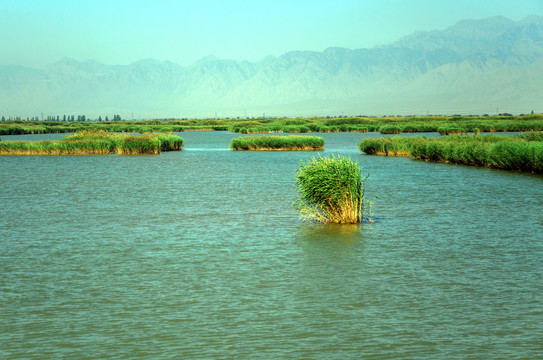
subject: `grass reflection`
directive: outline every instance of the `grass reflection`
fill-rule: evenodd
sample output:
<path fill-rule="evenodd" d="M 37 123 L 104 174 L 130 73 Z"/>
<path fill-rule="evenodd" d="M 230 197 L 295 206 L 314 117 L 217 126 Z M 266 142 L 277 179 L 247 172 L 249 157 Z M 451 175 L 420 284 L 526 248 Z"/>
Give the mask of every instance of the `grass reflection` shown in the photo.
<path fill-rule="evenodd" d="M 325 288 L 338 285 L 328 284 L 337 282 L 338 277 L 344 279 L 358 276 L 365 271 L 367 261 L 365 256 L 366 244 L 363 235 L 363 224 L 310 224 L 312 225 L 302 224 L 297 230 L 295 237 L 296 244 L 304 254 L 300 272 L 304 274 L 304 278 L 309 280 L 314 288 Z"/>
<path fill-rule="evenodd" d="M 325 224 L 303 223 L 298 226 L 297 233 L 295 237 L 298 242 L 306 242 L 310 243 L 315 242 L 341 243 L 345 243 L 345 244 L 358 242 L 363 240 L 362 234 L 363 224 Z"/>

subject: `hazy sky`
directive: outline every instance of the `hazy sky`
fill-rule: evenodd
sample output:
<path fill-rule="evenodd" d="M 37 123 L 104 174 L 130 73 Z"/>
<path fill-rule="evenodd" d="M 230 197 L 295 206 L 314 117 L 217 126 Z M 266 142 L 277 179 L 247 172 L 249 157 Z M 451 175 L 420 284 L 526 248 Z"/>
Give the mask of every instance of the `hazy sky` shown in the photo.
<path fill-rule="evenodd" d="M 530 14 L 543 15 L 543 0 L 286 0 L 259 1 L 229 0 L 193 0 L 187 1 L 159 0 L 0 0 L 0 65 L 13 64 L 41 68 L 64 57 L 85 60 L 91 59 L 107 64 L 127 64 L 145 58 L 172 61 L 186 66 L 207 55 L 228 59 L 256 61 L 268 55 L 279 56 L 291 50 L 308 50 L 321 51 L 329 47 L 366 48 L 389 43 L 413 32 L 447 28 L 462 19 L 479 19 L 498 15 L 502 15 L 516 21 Z"/>

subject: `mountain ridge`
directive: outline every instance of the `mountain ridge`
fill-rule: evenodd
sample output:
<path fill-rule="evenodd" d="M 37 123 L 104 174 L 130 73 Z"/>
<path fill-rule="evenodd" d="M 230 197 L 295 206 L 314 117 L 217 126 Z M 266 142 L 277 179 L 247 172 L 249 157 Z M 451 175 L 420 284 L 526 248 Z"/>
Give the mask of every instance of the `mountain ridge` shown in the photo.
<path fill-rule="evenodd" d="M 278 57 L 268 56 L 257 62 L 225 60 L 207 56 L 186 67 L 166 60 L 144 59 L 125 65 L 105 65 L 93 60 L 79 61 L 65 57 L 42 70 L 13 66 L 0 66 L 0 115 L 31 116 L 44 112 L 50 114 L 88 114 L 90 118 L 109 113 L 132 114 L 142 118 L 167 117 L 258 116 L 265 112 L 268 116 L 319 116 L 335 114 L 399 114 L 404 115 L 426 113 L 491 113 L 498 109 L 509 112 L 543 111 L 543 92 L 535 82 L 543 79 L 543 16 L 531 15 L 516 22 L 504 17 L 496 17 L 479 20 L 462 20 L 444 30 L 412 33 L 390 44 L 369 49 L 353 49 L 330 47 L 322 51 L 290 51 Z"/>

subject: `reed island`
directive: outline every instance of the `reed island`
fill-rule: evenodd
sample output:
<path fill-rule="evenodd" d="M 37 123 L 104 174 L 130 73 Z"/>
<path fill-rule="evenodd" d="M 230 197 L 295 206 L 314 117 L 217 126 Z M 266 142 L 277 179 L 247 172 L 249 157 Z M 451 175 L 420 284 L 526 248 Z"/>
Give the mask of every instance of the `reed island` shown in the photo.
<path fill-rule="evenodd" d="M 304 136 L 299 135 L 295 136 L 267 136 L 249 137 L 251 136 L 236 138 L 232 139 L 230 146 L 231 150 L 249 150 L 272 151 L 281 151 L 285 150 L 294 151 L 316 151 L 324 149 L 324 139 L 316 136 Z"/>
<path fill-rule="evenodd" d="M 58 140 L 34 141 L 0 141 L 0 155 L 102 155 L 109 154 L 132 155 L 150 155 L 159 154 L 163 151 L 178 151 L 182 150 L 183 144 L 183 139 L 177 135 L 169 134 L 151 134 L 138 136 L 126 134 L 111 133 L 103 131 L 81 131 Z"/>

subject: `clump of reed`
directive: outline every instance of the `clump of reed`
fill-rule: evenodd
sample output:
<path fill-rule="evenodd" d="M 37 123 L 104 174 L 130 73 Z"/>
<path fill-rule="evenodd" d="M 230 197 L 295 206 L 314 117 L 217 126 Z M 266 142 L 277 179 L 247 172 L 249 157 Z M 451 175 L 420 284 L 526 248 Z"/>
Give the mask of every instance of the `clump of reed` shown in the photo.
<path fill-rule="evenodd" d="M 236 150 L 311 150 L 311 151 L 324 149 L 324 141 L 322 138 L 314 136 L 264 136 L 254 137 L 246 136 L 248 137 L 243 137 L 232 139 L 230 146 L 231 149 Z"/>
<path fill-rule="evenodd" d="M 466 165 L 497 168 L 497 169 L 543 173 L 543 142 L 536 134 L 534 141 L 528 136 L 512 136 L 481 135 L 477 136 L 453 136 L 432 140 L 425 143 L 421 142 L 414 145 L 411 150 L 412 156 L 418 159 L 437 162 L 445 162 Z"/>
<path fill-rule="evenodd" d="M 159 134 L 157 136 L 160 146 L 160 151 L 181 151 L 183 147 L 184 143 L 183 139 L 180 137 L 176 135 L 172 134 Z"/>
<path fill-rule="evenodd" d="M 91 155 L 114 154 L 132 155 L 159 154 L 163 151 L 175 151 L 182 150 L 183 141 L 179 136 L 168 134 L 156 134 L 140 136 L 132 136 L 125 134 L 114 134 L 103 131 L 82 131 L 59 140 L 53 141 L 39 141 L 35 142 L 23 141 L 5 141 L 0 144 L 0 155 Z"/>
<path fill-rule="evenodd" d="M 359 144 L 359 150 L 367 154 L 372 155 L 399 156 L 404 156 L 408 157 L 411 156 L 410 149 L 412 145 L 416 142 L 425 140 L 425 137 L 395 137 L 389 138 L 382 137 L 380 138 L 367 138 L 362 140 Z"/>
<path fill-rule="evenodd" d="M 62 140 L 56 141 L 39 141 L 35 142 L 23 141 L 4 141 L 0 143 L 0 155 L 82 155 L 107 154 L 112 153 L 112 144 L 108 141 L 66 141 Z"/>
<path fill-rule="evenodd" d="M 468 128 L 467 127 L 463 127 L 456 125 L 447 124 L 447 125 L 439 127 L 437 130 L 441 135 L 460 135 L 460 134 L 469 132 Z"/>
<path fill-rule="evenodd" d="M 397 125 L 390 125 L 386 124 L 388 125 L 384 125 L 379 128 L 379 132 L 383 134 L 399 134 L 403 132 L 403 128 Z"/>
<path fill-rule="evenodd" d="M 293 205 L 300 213 L 301 219 L 323 223 L 361 223 L 364 219 L 363 215 L 364 207 L 364 183 L 365 179 L 362 175 L 362 170 L 356 162 L 347 157 L 336 156 L 314 158 L 306 162 L 302 161 L 297 173 L 298 198 Z"/>
<path fill-rule="evenodd" d="M 543 132 L 532 132 L 516 136 L 498 135 L 479 135 L 475 136 L 465 135 L 452 135 L 439 138 L 432 138 L 418 137 L 371 138 L 363 139 L 359 145 L 359 149 L 367 154 L 394 156 L 411 156 L 417 159 L 436 162 L 443 162 L 508 170 L 523 171 L 537 173 L 543 173 Z"/>

